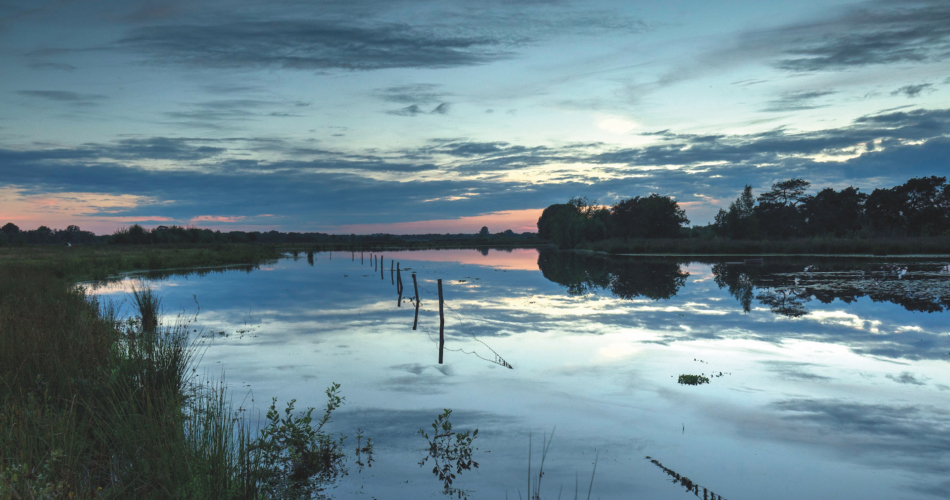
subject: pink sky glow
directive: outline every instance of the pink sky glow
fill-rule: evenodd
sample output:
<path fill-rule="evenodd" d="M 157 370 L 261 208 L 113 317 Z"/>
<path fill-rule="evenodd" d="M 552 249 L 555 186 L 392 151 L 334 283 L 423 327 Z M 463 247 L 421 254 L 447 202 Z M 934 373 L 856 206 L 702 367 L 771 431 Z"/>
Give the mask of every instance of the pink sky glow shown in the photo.
<path fill-rule="evenodd" d="M 345 225 L 328 228 L 328 232 L 340 234 L 363 234 L 386 233 L 393 234 L 464 233 L 476 233 L 484 226 L 488 227 L 490 232 L 495 233 L 510 229 L 516 233 L 537 232 L 537 222 L 543 210 L 542 208 L 509 211 L 501 211 L 475 216 L 464 217 L 453 219 L 443 219 L 396 223 L 364 224 Z"/>
<path fill-rule="evenodd" d="M 394 260 L 402 263 L 402 267 L 406 267 L 406 261 L 421 260 L 435 262 L 456 262 L 463 265 L 476 265 L 505 270 L 523 270 L 534 271 L 538 270 L 538 251 L 534 249 L 514 249 L 510 251 L 489 249 L 487 255 L 482 255 L 478 249 L 441 249 L 438 250 L 404 251 L 380 252 L 381 256 L 385 261 Z M 369 258 L 370 252 L 365 252 L 365 257 Z M 359 252 L 355 252 L 359 258 Z M 341 252 L 347 254 L 350 252 Z"/>

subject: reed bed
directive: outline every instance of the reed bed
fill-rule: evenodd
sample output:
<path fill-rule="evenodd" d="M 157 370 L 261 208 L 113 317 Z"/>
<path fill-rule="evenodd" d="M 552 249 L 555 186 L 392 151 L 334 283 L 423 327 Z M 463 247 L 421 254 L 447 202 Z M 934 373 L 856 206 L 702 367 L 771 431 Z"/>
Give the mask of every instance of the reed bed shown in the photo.
<path fill-rule="evenodd" d="M 274 426 L 261 428 L 244 416 L 243 409 L 233 407 L 224 382 L 198 382 L 193 374 L 201 347 L 190 340 L 187 320 L 180 316 L 163 325 L 160 299 L 149 289 L 135 290 L 132 302 L 137 309 L 135 317 L 120 321 L 116 306 L 89 295 L 73 281 L 99 273 L 111 274 L 145 262 L 152 269 L 183 264 L 233 264 L 233 260 L 255 264 L 270 255 L 259 248 L 224 248 L 215 253 L 214 249 L 153 249 L 128 252 L 90 250 L 71 254 L 54 249 L 20 254 L 19 259 L 0 260 L 0 499 L 77 498 L 211 498 L 226 499 L 299 497 L 320 491 L 329 472 L 320 467 L 322 456 L 311 454 L 309 476 L 288 481 L 289 471 L 300 470 L 300 450 L 320 449 L 339 457 L 342 444 L 328 443 L 325 432 L 311 426 L 309 418 L 296 417 L 288 406 L 287 417 L 275 425 L 304 437 L 296 440 L 276 439 Z M 339 404 L 328 406 L 323 422 Z"/>

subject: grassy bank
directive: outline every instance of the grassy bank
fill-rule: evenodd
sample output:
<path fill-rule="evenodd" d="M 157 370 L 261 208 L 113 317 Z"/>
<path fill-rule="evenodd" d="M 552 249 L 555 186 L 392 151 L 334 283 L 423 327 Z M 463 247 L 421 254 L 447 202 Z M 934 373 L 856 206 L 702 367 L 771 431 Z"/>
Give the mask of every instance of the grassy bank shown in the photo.
<path fill-rule="evenodd" d="M 760 240 L 700 239 L 633 239 L 626 241 L 619 239 L 611 239 L 590 243 L 583 243 L 579 248 L 615 254 L 674 254 L 719 255 L 817 254 L 826 255 L 879 255 L 950 254 L 950 237 L 865 239 L 823 238 L 818 239 Z"/>
<path fill-rule="evenodd" d="M 0 499 L 65 498 L 259 498 L 308 497 L 322 487 L 339 464 L 342 442 L 333 441 L 320 429 L 342 402 L 333 387 L 323 419 L 297 416 L 290 407 L 283 416 L 272 406 L 262 433 L 252 429 L 238 410 L 231 407 L 222 383 L 201 384 L 192 376 L 197 346 L 190 343 L 187 323 L 160 324 L 158 299 L 145 291 L 134 298 L 139 309 L 137 318 L 119 321 L 115 308 L 100 302 L 72 284 L 77 280 L 104 276 L 128 270 L 236 264 L 255 265 L 277 255 L 272 247 L 224 246 L 212 248 L 101 247 L 4 249 L 0 254 Z"/>
<path fill-rule="evenodd" d="M 126 271 L 233 265 L 255 265 L 280 257 L 280 251 L 274 246 L 243 244 L 229 244 L 212 246 L 190 245 L 131 245 L 127 246 L 109 245 L 94 245 L 71 247 L 53 245 L 0 248 L 0 266 L 11 265 L 53 273 L 56 277 L 74 281 L 89 279 L 101 279 L 110 275 Z"/>

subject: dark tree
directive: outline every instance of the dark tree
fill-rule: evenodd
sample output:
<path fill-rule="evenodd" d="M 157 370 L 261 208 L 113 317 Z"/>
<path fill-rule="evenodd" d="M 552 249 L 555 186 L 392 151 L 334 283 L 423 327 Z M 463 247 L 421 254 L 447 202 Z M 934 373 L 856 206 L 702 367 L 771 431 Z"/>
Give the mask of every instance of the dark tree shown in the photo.
<path fill-rule="evenodd" d="M 867 199 L 865 205 L 865 214 L 872 229 L 879 234 L 892 235 L 899 235 L 905 233 L 906 219 L 904 213 L 906 206 L 905 194 L 895 188 L 891 189 L 875 189 Z"/>
<path fill-rule="evenodd" d="M 597 241 L 606 237 L 606 226 L 603 221 L 606 216 L 605 210 L 593 205 L 591 201 L 585 198 L 572 198 L 569 203 L 552 205 L 544 210 L 538 222 L 538 237 L 553 242 L 562 248 L 572 248 L 584 241 Z"/>
<path fill-rule="evenodd" d="M 11 222 L 6 224 L 0 229 L 3 233 L 9 237 L 15 236 L 20 233 L 20 228 Z"/>
<path fill-rule="evenodd" d="M 861 230 L 864 220 L 864 204 L 868 197 L 865 193 L 860 193 L 858 188 L 849 187 L 838 192 L 831 188 L 826 188 L 814 196 L 805 200 L 801 210 L 806 220 L 807 232 L 814 236 L 831 235 L 843 237 Z"/>
<path fill-rule="evenodd" d="M 487 237 L 491 235 L 487 226 L 483 226 L 480 230 L 478 234 L 481 237 Z"/>
<path fill-rule="evenodd" d="M 950 223 L 948 209 L 946 202 L 949 195 L 946 177 L 932 177 L 914 178 L 902 185 L 893 188 L 903 194 L 905 204 L 904 211 L 906 222 L 906 229 L 909 234 L 915 236 L 933 236 L 938 235 L 950 229 Z"/>
<path fill-rule="evenodd" d="M 798 206 L 803 203 L 809 198 L 804 194 L 810 183 L 801 179 L 794 178 L 784 181 L 774 183 L 770 191 L 763 194 L 758 198 L 758 204 L 755 209 L 755 214 L 760 227 L 769 238 L 784 239 L 803 235 L 805 231 L 805 218 Z"/>
<path fill-rule="evenodd" d="M 640 197 L 624 199 L 615 204 L 611 208 L 610 229 L 612 237 L 620 237 L 626 240 L 631 237 L 638 237 L 642 232 L 640 225 L 643 218 L 643 214 L 640 204 Z"/>
<path fill-rule="evenodd" d="M 788 180 L 774 183 L 770 191 L 762 194 L 759 198 L 759 203 L 767 203 L 795 207 L 804 200 L 806 190 L 811 184 L 807 181 L 797 178 L 793 178 Z"/>
<path fill-rule="evenodd" d="M 755 198 L 750 185 L 746 185 L 742 193 L 730 206 L 728 211 L 720 209 L 715 218 L 714 230 L 719 236 L 736 239 L 749 239 L 758 237 L 759 233 L 758 220 L 755 213 Z"/>
<path fill-rule="evenodd" d="M 640 238 L 670 238 L 680 236 L 682 225 L 690 223 L 684 212 L 672 197 L 665 197 L 654 193 L 647 197 L 638 197 L 622 200 L 613 206 L 610 211 L 610 226 L 613 236 L 627 238 L 631 237 Z"/>

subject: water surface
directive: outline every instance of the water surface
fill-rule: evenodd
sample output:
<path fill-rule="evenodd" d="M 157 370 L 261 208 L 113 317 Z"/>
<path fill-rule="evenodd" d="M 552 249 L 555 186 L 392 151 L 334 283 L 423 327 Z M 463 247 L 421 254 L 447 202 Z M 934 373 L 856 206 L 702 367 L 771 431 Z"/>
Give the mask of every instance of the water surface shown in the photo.
<path fill-rule="evenodd" d="M 480 468 L 462 472 L 453 485 L 470 498 L 517 498 L 526 495 L 530 433 L 536 471 L 542 435 L 555 431 L 541 486 L 542 498 L 572 498 L 576 481 L 585 498 L 596 456 L 592 498 L 703 499 L 704 489 L 728 499 L 950 498 L 950 384 L 946 376 L 950 355 L 950 263 L 945 259 L 892 259 L 766 258 L 763 267 L 726 263 L 731 259 L 661 258 L 611 258 L 580 253 L 522 249 L 509 252 L 464 250 L 383 252 L 383 266 L 375 266 L 368 253 L 302 253 L 262 267 L 190 274 L 134 275 L 97 289 L 122 299 L 132 285 L 146 279 L 161 293 L 166 313 L 198 313 L 195 329 L 211 340 L 200 367 L 215 376 L 223 371 L 237 400 L 261 410 L 275 397 L 282 403 L 297 398 L 297 406 L 324 406 L 323 391 L 331 382 L 341 382 L 346 404 L 331 425 L 352 438 L 358 427 L 377 441 L 374 466 L 340 480 L 331 493 L 339 498 L 439 498 L 444 486 L 421 461 L 428 445 L 417 433 L 448 407 L 456 430 L 479 429 L 474 457 Z M 446 308 L 444 364 L 439 365 L 437 280 L 442 278 Z M 682 373 L 710 376 L 710 384 L 689 386 L 676 383 Z M 392 259 L 401 265 L 404 290 L 399 298 L 390 269 Z M 700 487 L 691 492 L 647 456 Z M 417 330 L 412 275 L 416 273 L 420 298 Z"/>

